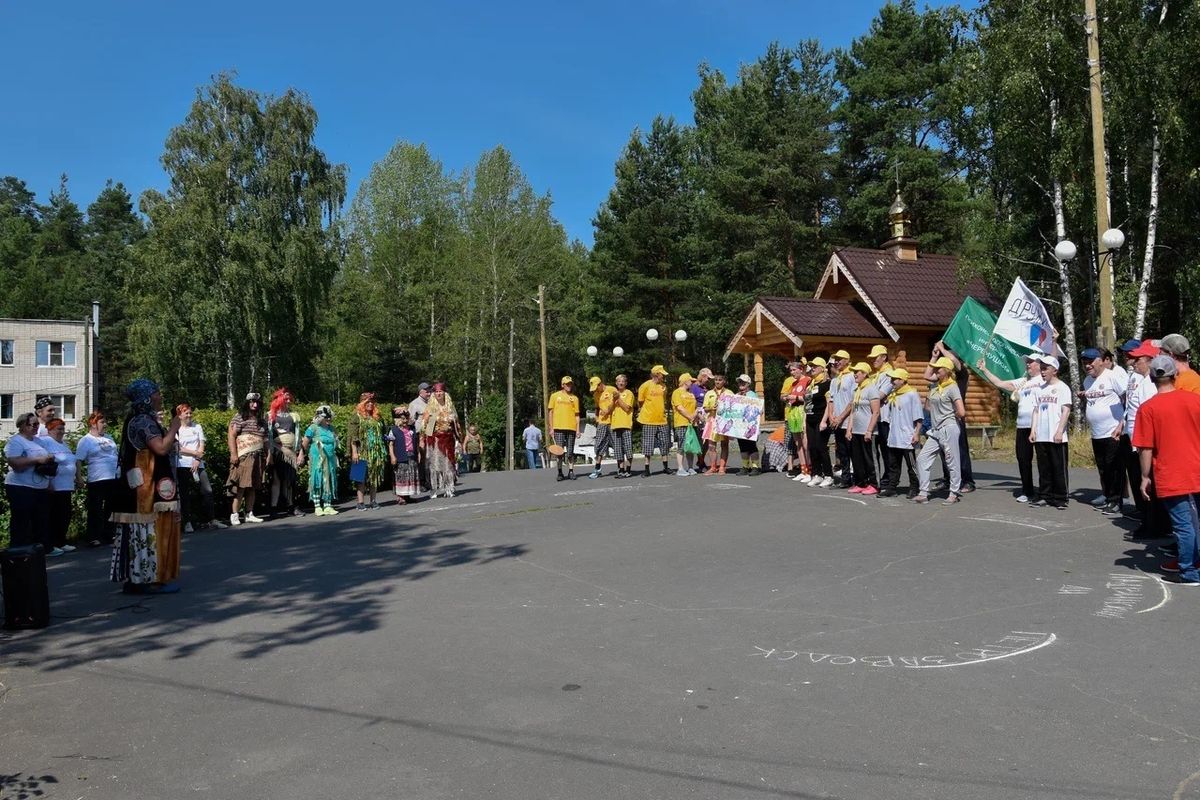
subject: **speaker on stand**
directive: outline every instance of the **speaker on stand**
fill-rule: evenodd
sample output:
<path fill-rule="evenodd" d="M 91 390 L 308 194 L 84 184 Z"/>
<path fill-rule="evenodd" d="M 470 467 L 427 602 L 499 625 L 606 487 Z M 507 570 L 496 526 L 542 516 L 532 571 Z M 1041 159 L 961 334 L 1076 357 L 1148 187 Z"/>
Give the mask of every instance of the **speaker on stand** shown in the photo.
<path fill-rule="evenodd" d="M 48 583 L 44 548 L 40 543 L 21 547 L 11 547 L 0 552 L 0 582 L 2 586 L 5 619 L 4 628 L 10 630 L 47 628 L 50 619 Z"/>

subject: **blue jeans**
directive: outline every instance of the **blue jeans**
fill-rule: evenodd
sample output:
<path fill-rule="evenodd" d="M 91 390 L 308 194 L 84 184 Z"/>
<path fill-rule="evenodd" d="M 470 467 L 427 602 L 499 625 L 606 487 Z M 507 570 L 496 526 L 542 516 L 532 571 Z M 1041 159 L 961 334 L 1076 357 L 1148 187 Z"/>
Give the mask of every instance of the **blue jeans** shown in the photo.
<path fill-rule="evenodd" d="M 527 468 L 532 469 L 540 469 L 539 451 L 532 449 L 526 449 Z"/>
<path fill-rule="evenodd" d="M 1200 582 L 1200 574 L 1196 567 L 1197 530 L 1200 526 L 1197 507 L 1196 495 L 1182 495 L 1170 497 L 1161 498 L 1173 523 L 1173 532 L 1177 540 L 1178 548 L 1179 577 L 1181 581 L 1192 582 Z"/>

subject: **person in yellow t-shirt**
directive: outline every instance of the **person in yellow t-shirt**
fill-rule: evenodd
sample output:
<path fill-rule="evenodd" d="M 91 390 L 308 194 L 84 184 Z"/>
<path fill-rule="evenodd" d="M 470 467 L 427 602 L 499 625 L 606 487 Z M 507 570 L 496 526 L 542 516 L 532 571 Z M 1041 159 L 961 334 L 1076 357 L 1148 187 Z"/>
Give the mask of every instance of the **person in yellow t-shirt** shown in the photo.
<path fill-rule="evenodd" d="M 566 451 L 557 460 L 557 481 L 576 479 L 573 472 L 575 455 L 574 451 L 575 441 L 579 429 L 580 409 L 579 399 L 574 393 L 574 385 L 571 376 L 564 376 L 560 382 L 561 390 L 551 395 L 548 404 L 548 414 L 554 443 Z M 568 471 L 565 477 L 562 472 L 562 466 L 564 459 L 568 462 Z"/>
<path fill-rule="evenodd" d="M 637 398 L 639 409 L 637 418 L 642 427 L 642 450 L 646 461 L 643 477 L 650 477 L 650 459 L 655 448 L 659 450 L 663 464 L 663 474 L 675 474 L 668 466 L 668 456 L 670 449 L 670 428 L 667 423 L 666 409 L 667 389 L 665 381 L 669 374 L 662 365 L 655 365 L 651 371 L 651 378 L 639 387 Z"/>
<path fill-rule="evenodd" d="M 686 435 L 697 416 L 698 406 L 695 396 L 690 389 L 694 379 L 689 373 L 685 372 L 678 379 L 678 388 L 673 391 L 671 401 L 674 417 L 674 430 L 676 446 L 677 473 L 680 477 L 698 474 L 694 468 L 695 454 L 685 452 Z"/>
<path fill-rule="evenodd" d="M 594 470 L 588 475 L 589 479 L 600 478 L 602 462 L 605 453 L 614 447 L 611 427 L 613 412 L 616 406 L 616 390 L 612 387 L 606 386 L 600 376 L 593 376 L 589 381 L 589 388 L 592 394 L 595 408 L 597 429 L 595 441 L 595 461 Z"/>
<path fill-rule="evenodd" d="M 617 461 L 618 470 L 615 478 L 619 479 L 631 477 L 633 412 L 636 402 L 633 391 L 628 388 L 628 379 L 623 373 L 616 376 L 610 425 L 614 455 Z"/>
<path fill-rule="evenodd" d="M 727 437 L 711 431 L 711 428 L 706 428 L 708 440 L 719 449 L 710 467 L 703 475 L 725 474 L 727 459 L 728 461 L 729 443 Z M 734 394 L 726 385 L 726 377 L 722 375 L 713 375 L 713 388 L 706 392 L 703 402 L 703 408 L 707 417 L 711 420 L 715 419 L 717 406 L 719 397 Z"/>

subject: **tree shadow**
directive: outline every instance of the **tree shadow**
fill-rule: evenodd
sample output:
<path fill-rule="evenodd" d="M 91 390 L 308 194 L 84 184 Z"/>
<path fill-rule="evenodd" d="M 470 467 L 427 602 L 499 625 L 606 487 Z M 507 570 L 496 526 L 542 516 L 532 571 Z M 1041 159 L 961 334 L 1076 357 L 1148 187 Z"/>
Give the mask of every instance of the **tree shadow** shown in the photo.
<path fill-rule="evenodd" d="M 40 797 L 48 796 L 48 788 L 56 785 L 60 782 L 52 775 L 26 775 L 19 772 L 11 774 L 0 774 L 0 800 L 29 800 Z"/>
<path fill-rule="evenodd" d="M 52 624 L 47 630 L 0 633 L 0 645 L 8 663 L 57 670 L 95 660 L 159 651 L 179 659 L 216 646 L 232 649 L 237 657 L 251 659 L 281 648 L 307 644 L 329 636 L 379 629 L 388 611 L 388 600 L 400 581 L 420 581 L 450 568 L 485 565 L 527 554 L 526 544 L 484 545 L 464 539 L 465 531 L 445 528 L 425 529 L 419 523 L 366 514 L 331 520 L 281 521 L 261 526 L 246 524 L 234 529 L 185 535 L 180 593 L 172 595 L 122 596 L 117 585 L 108 581 L 108 552 L 97 550 L 59 561 L 50 572 Z M 170 634 L 191 631 L 184 642 Z"/>

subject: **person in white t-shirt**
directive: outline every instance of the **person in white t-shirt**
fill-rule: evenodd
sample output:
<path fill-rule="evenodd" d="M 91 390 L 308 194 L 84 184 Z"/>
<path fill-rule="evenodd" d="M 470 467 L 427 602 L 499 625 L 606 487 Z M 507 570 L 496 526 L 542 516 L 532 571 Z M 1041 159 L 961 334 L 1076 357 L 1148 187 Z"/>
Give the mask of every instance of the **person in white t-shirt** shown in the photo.
<path fill-rule="evenodd" d="M 75 547 L 66 542 L 72 514 L 72 496 L 76 486 L 77 477 L 76 456 L 65 442 L 65 421 L 56 417 L 46 422 L 47 435 L 39 438 L 39 442 L 54 458 L 56 465 L 55 474 L 50 477 L 49 506 L 49 536 L 52 547 L 49 556 L 75 551 Z"/>
<path fill-rule="evenodd" d="M 87 542 L 89 547 L 98 547 L 112 543 L 114 536 L 114 526 L 109 520 L 114 495 L 118 482 L 118 448 L 111 436 L 106 433 L 106 419 L 103 411 L 95 410 L 88 418 L 89 431 L 77 442 L 75 455 L 77 462 L 86 467 L 87 485 L 86 503 L 87 519 Z"/>
<path fill-rule="evenodd" d="M 1125 423 L 1124 397 L 1128 379 L 1123 370 L 1120 375 L 1109 368 L 1113 357 L 1111 351 L 1089 348 L 1079 354 L 1087 375 L 1077 396 L 1086 403 L 1085 413 L 1091 435 L 1093 453 L 1100 479 L 1103 498 L 1093 502 L 1105 516 L 1120 516 L 1125 482 L 1125 474 L 1120 445 Z"/>
<path fill-rule="evenodd" d="M 193 420 L 193 410 L 187 403 L 176 405 L 174 412 L 181 422 L 176 439 L 177 479 L 179 490 L 181 517 L 184 523 L 183 532 L 187 533 L 193 530 L 192 518 L 195 518 L 197 528 L 201 530 L 217 526 L 214 522 L 215 514 L 213 493 L 204 460 L 206 439 L 202 426 Z M 200 499 L 200 513 L 196 514 L 193 507 L 196 493 Z"/>
<path fill-rule="evenodd" d="M 1058 379 L 1059 360 L 1052 356 L 1038 356 L 1043 384 L 1036 393 L 1031 420 L 1030 439 L 1034 444 L 1039 476 L 1039 498 L 1030 504 L 1039 507 L 1052 506 L 1060 510 L 1067 510 L 1068 474 L 1068 446 L 1067 425 L 1073 401 L 1071 388 Z"/>
<path fill-rule="evenodd" d="M 17 433 L 5 441 L 4 452 L 8 465 L 5 481 L 5 489 L 10 511 L 10 544 L 14 547 L 42 544 L 48 554 L 52 549 L 48 538 L 49 520 L 49 478 L 39 471 L 38 467 L 54 463 L 54 458 L 37 439 L 38 419 L 33 412 L 20 414 L 16 421 Z"/>
<path fill-rule="evenodd" d="M 1016 415 L 1016 436 L 1015 453 L 1021 480 L 1021 488 L 1015 499 L 1022 504 L 1037 499 L 1037 492 L 1033 482 L 1034 446 L 1030 437 L 1033 409 L 1037 393 L 1044 384 L 1041 374 L 1041 365 L 1036 354 L 1024 356 L 1027 371 L 1026 376 L 1009 380 L 1001 379 L 987 368 L 985 359 L 980 358 L 976 364 L 977 369 L 997 388 L 1010 394 L 1010 398 L 1017 404 Z"/>

